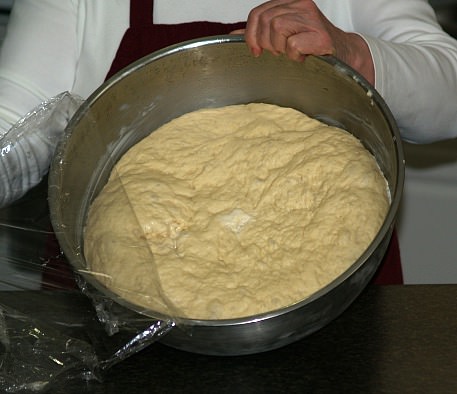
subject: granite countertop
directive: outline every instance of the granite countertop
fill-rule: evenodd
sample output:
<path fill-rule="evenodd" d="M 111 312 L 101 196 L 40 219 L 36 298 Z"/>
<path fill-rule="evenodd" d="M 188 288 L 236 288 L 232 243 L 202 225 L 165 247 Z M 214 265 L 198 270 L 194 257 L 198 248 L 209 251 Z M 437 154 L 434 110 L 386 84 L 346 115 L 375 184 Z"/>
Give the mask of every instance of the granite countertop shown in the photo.
<path fill-rule="evenodd" d="M 317 332 L 297 342 L 277 350 L 248 356 L 226 357 L 205 356 L 176 350 L 156 342 L 145 349 L 108 369 L 103 375 L 103 382 L 85 382 L 79 378 L 68 380 L 64 376 L 56 379 L 49 392 L 56 393 L 134 393 L 219 392 L 264 393 L 268 392 L 309 393 L 455 393 L 457 389 L 457 295 L 457 285 L 422 285 L 382 286 L 370 285 L 342 315 Z M 13 291 L 0 293 L 0 304 L 6 304 L 22 313 L 50 321 L 58 321 L 60 325 L 68 327 L 99 346 L 106 344 L 107 336 L 104 330 L 95 325 L 92 308 L 87 298 L 78 292 Z M 49 309 L 50 302 L 57 299 L 58 303 Z"/>

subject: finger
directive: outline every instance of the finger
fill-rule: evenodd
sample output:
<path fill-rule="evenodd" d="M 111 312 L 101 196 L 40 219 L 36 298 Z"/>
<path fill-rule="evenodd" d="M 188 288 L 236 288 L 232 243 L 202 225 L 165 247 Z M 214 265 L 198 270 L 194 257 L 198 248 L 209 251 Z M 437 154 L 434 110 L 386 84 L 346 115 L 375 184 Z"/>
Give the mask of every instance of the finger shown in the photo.
<path fill-rule="evenodd" d="M 334 54 L 335 50 L 331 40 L 329 36 L 325 34 L 321 34 L 318 32 L 303 32 L 288 37 L 285 52 L 286 56 L 291 59 L 297 61 L 303 61 L 307 55 L 329 55 Z"/>
<path fill-rule="evenodd" d="M 252 9 L 248 16 L 245 32 L 245 40 L 253 55 L 258 57 L 262 53 L 262 49 L 258 43 L 257 36 L 258 29 L 259 23 L 259 7 L 255 7 L 257 8 Z"/>
<path fill-rule="evenodd" d="M 250 11 L 247 22 L 245 35 L 245 39 L 253 54 L 258 55 L 265 49 L 275 54 L 279 54 L 271 41 L 271 33 L 273 28 L 272 24 L 275 19 L 291 12 L 289 5 L 290 4 L 297 0 L 274 0 L 263 4 Z"/>
<path fill-rule="evenodd" d="M 286 53 L 289 38 L 304 30 L 306 28 L 294 13 L 291 14 L 283 14 L 272 19 L 268 31 L 265 30 L 261 38 L 259 38 L 260 44 L 263 48 L 268 50 L 275 54 L 281 54 Z"/>
<path fill-rule="evenodd" d="M 247 21 L 245 32 L 245 40 L 251 51 L 255 56 L 259 56 L 262 52 L 262 47 L 260 44 L 262 33 L 262 23 L 265 24 L 265 19 L 267 19 L 268 15 L 266 12 L 279 5 L 283 3 L 288 0 L 273 0 L 262 4 L 256 7 L 251 10 L 248 16 Z"/>

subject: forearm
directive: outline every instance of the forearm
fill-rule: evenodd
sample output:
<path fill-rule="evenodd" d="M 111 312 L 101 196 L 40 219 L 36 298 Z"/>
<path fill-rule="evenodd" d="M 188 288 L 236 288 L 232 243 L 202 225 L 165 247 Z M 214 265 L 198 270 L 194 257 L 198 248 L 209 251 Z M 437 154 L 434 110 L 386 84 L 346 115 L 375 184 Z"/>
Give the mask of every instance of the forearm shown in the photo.
<path fill-rule="evenodd" d="M 15 123 L 32 109 L 48 98 L 32 85 L 28 86 L 23 86 L 19 84 L 20 78 L 5 74 L 0 66 L 0 138 L 6 135 L 9 130 Z"/>
<path fill-rule="evenodd" d="M 47 141 L 40 138 L 36 135 L 31 135 L 26 139 L 22 139 L 13 143 L 5 139 L 0 142 L 0 191 L 0 207 L 6 206 L 24 195 L 30 189 L 37 184 L 48 171 L 49 162 L 53 149 Z"/>
<path fill-rule="evenodd" d="M 0 52 L 0 138 L 5 132 L 7 127 L 15 123 L 33 108 L 42 102 L 64 91 L 70 91 L 74 80 L 77 57 L 77 48 L 75 36 L 76 24 L 76 7 L 72 1 L 52 0 L 15 0 L 10 17 L 5 40 Z"/>
<path fill-rule="evenodd" d="M 403 138 L 411 142 L 422 143 L 457 137 L 457 41 L 442 31 L 437 21 L 433 10 L 427 0 L 401 0 L 388 2 L 384 0 L 351 0 L 352 4 L 351 10 L 354 30 L 358 32 L 366 41 L 372 54 L 375 74 L 375 87 L 383 97 L 397 120 Z"/>
<path fill-rule="evenodd" d="M 341 60 L 350 66 L 365 78 L 370 84 L 375 85 L 375 70 L 371 52 L 367 43 L 363 37 L 355 33 L 345 33 L 341 31 L 339 35 L 335 35 L 337 43 L 334 55 Z"/>
<path fill-rule="evenodd" d="M 82 99 L 65 92 L 39 105 L 25 117 L 19 120 L 0 141 L 0 207 L 5 206 L 18 199 L 34 186 L 47 174 L 54 151 L 63 134 L 65 128 L 69 120 L 82 103 Z"/>
<path fill-rule="evenodd" d="M 376 78 L 375 85 L 394 115 L 400 128 L 402 138 L 409 141 L 419 143 L 425 143 L 457 137 L 457 43 L 450 41 L 446 43 L 415 44 L 409 43 L 393 43 L 367 38 L 374 59 Z"/>

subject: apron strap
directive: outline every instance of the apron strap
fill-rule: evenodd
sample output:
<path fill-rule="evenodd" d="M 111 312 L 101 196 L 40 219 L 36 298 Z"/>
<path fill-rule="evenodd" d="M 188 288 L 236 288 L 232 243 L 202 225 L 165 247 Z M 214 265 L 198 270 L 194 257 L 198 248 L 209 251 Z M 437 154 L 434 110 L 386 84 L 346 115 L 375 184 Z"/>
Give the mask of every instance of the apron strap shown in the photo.
<path fill-rule="evenodd" d="M 153 0 L 130 0 L 130 27 L 135 28 L 145 26 L 152 24 L 153 20 L 153 10 L 154 4 Z"/>

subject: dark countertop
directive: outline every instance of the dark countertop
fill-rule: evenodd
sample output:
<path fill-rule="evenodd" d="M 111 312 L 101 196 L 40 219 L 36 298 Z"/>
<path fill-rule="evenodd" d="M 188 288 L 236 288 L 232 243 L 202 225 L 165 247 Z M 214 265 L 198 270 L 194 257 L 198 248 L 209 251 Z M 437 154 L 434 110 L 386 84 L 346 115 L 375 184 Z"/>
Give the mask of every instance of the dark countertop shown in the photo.
<path fill-rule="evenodd" d="M 362 294 L 343 314 L 321 330 L 300 341 L 277 350 L 255 355 L 235 357 L 214 357 L 183 352 L 155 343 L 138 353 L 110 368 L 104 375 L 104 382 L 84 382 L 80 379 L 58 379 L 49 392 L 56 393 L 134 393 L 219 392 L 254 393 L 279 392 L 346 393 L 457 393 L 457 285 L 433 285 L 379 286 L 371 285 Z M 86 297 L 77 292 L 61 292 L 25 291 L 0 293 L 0 302 L 34 318 L 55 321 L 72 328 L 76 336 L 86 337 L 99 346 L 107 340 L 105 332 L 96 324 L 91 305 Z"/>
<path fill-rule="evenodd" d="M 14 285 L 11 291 L 0 291 L 0 392 L 5 385 L 5 378 L 17 383 L 19 376 L 33 376 L 37 382 L 51 372 L 52 383 L 46 392 L 55 394 L 92 393 L 213 393 L 274 393 L 278 392 L 295 393 L 457 393 L 457 285 L 440 285 L 368 286 L 350 307 L 340 316 L 319 331 L 297 342 L 280 349 L 260 354 L 235 357 L 219 357 L 194 354 L 176 350 L 156 342 L 112 367 L 100 375 L 103 381 L 84 381 L 80 374 L 78 360 L 85 359 L 94 352 L 101 359 L 127 343 L 133 334 L 108 336 L 96 317 L 93 306 L 87 297 L 78 291 L 58 290 L 53 291 L 33 290 Z M 50 227 L 46 201 L 46 186 L 41 185 L 12 207 L 0 211 L 0 261 L 3 265 L 12 264 L 38 270 L 42 268 L 43 243 L 48 236 Z M 49 361 L 54 358 L 69 361 L 70 368 L 52 369 L 56 364 Z M 35 339 L 32 348 L 29 339 Z M 11 392 L 32 392 L 16 390 Z"/>

